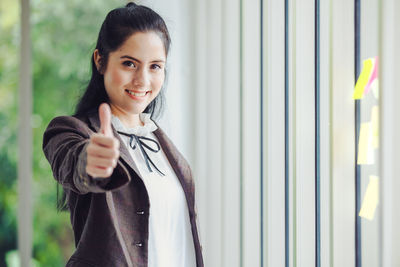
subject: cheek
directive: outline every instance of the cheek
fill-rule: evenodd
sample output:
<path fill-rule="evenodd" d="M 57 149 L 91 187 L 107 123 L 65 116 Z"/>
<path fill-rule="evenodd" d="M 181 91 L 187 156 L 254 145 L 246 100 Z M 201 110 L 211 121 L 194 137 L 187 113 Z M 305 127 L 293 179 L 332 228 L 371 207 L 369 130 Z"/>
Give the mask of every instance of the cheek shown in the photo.
<path fill-rule="evenodd" d="M 165 79 L 165 75 L 163 74 L 159 74 L 161 75 L 157 75 L 153 81 L 153 90 L 157 90 L 155 91 L 159 92 L 163 84 Z"/>
<path fill-rule="evenodd" d="M 122 72 L 123 71 L 115 70 L 111 70 L 105 74 L 104 79 L 105 85 L 107 89 L 108 90 L 117 89 L 127 83 L 127 75 Z"/>

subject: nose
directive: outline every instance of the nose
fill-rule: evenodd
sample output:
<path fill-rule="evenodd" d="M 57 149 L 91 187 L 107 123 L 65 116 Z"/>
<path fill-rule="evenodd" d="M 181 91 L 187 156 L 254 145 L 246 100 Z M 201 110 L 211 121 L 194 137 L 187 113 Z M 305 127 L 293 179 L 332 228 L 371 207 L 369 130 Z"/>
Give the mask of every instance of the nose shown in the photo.
<path fill-rule="evenodd" d="M 136 88 L 143 88 L 148 89 L 148 88 L 150 84 L 150 75 L 146 69 L 144 68 L 140 68 L 134 73 L 133 78 L 133 83 Z"/>

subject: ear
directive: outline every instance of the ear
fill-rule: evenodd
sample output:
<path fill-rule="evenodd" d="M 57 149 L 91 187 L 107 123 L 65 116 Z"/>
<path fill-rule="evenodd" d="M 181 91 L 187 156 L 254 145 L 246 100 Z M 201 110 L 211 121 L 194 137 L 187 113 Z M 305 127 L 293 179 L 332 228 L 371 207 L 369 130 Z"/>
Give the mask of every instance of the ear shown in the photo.
<path fill-rule="evenodd" d="M 101 57 L 99 53 L 98 49 L 95 49 L 93 55 L 94 62 L 98 71 L 98 72 L 102 74 L 101 69 L 101 62 L 100 64 Z"/>

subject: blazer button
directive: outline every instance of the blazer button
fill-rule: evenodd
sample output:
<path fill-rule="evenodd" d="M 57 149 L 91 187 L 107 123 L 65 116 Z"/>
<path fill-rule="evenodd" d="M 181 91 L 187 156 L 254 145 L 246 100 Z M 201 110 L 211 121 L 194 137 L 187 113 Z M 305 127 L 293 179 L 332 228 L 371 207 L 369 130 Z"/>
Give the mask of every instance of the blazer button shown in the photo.
<path fill-rule="evenodd" d="M 143 211 L 137 211 L 136 213 L 139 215 L 144 215 L 146 213 Z"/>
<path fill-rule="evenodd" d="M 136 242 L 135 245 L 138 247 L 142 247 L 143 245 L 144 244 L 140 242 Z"/>

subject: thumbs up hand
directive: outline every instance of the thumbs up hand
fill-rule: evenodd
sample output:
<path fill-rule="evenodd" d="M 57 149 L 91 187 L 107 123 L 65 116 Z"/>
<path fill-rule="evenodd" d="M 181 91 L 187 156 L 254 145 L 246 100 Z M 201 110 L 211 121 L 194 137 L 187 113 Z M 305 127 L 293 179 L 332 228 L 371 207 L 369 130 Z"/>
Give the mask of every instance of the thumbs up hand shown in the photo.
<path fill-rule="evenodd" d="M 105 178 L 110 177 L 113 172 L 114 168 L 116 167 L 119 156 L 119 148 L 120 144 L 118 139 L 113 135 L 111 125 L 111 111 L 109 105 L 104 103 L 99 106 L 99 116 L 101 125 L 100 132 L 95 134 L 91 135 L 89 144 L 86 148 L 87 155 L 87 159 L 86 172 L 93 177 L 100 178 Z"/>

